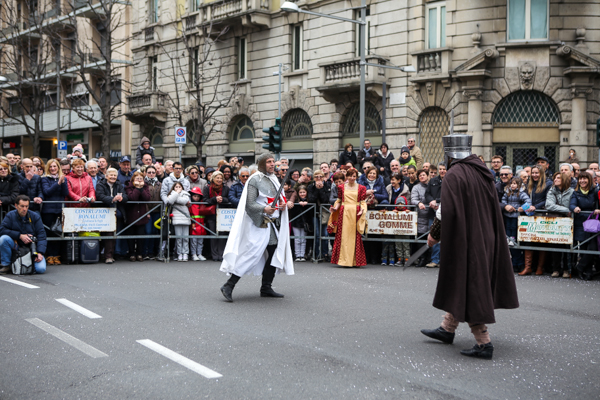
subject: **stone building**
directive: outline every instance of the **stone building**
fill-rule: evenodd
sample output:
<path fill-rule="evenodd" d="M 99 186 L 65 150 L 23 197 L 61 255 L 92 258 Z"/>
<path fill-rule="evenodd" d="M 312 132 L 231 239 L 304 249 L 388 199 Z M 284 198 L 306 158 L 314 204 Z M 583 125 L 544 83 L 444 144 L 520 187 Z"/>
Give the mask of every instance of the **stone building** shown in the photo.
<path fill-rule="evenodd" d="M 385 140 L 396 157 L 408 138 L 414 135 L 428 162 L 442 161 L 442 136 L 449 132 L 451 109 L 454 113 L 454 132 L 466 132 L 474 136 L 474 150 L 488 161 L 498 153 L 512 166 L 532 164 L 537 156 L 546 155 L 554 168 L 568 157 L 569 148 L 575 150 L 583 165 L 598 159 L 595 137 L 595 124 L 600 115 L 600 24 L 600 3 L 596 1 L 554 0 L 483 0 L 479 1 L 369 0 L 367 4 L 366 58 L 369 63 L 398 66 L 413 65 L 418 72 L 410 73 L 375 67 L 367 67 L 366 137 L 377 147 Z M 232 95 L 231 102 L 214 114 L 215 128 L 202 148 L 206 163 L 213 165 L 225 156 L 242 155 L 248 164 L 262 150 L 262 128 L 272 125 L 278 114 L 278 64 L 283 63 L 281 112 L 283 128 L 283 154 L 300 164 L 313 165 L 336 158 L 346 142 L 358 148 L 359 72 L 359 32 L 355 24 L 307 14 L 282 12 L 279 0 L 193 0 L 187 1 L 135 0 L 137 41 L 134 47 L 134 87 L 139 88 L 130 99 L 129 114 L 133 122 L 134 147 L 141 135 L 150 136 L 154 144 L 163 144 L 162 157 L 178 158 L 173 129 L 197 103 L 209 103 L 215 91 Z M 199 90 L 183 90 L 173 75 L 190 76 L 194 58 L 182 43 L 184 39 L 199 46 L 214 40 L 213 55 L 231 60 L 222 70 L 220 85 L 207 85 Z M 361 0 L 301 0 L 294 2 L 303 9 L 354 19 L 359 18 Z M 188 144 L 182 155 L 189 163 L 196 160 L 196 147 Z M 177 57 L 191 60 L 176 71 L 169 67 Z"/>

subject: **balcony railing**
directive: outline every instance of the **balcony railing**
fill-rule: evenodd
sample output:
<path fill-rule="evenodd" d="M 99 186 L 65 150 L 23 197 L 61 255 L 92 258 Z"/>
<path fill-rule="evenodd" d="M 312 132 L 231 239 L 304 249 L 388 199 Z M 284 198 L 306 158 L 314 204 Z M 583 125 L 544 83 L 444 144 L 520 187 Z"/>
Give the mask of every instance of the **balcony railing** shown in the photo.
<path fill-rule="evenodd" d="M 216 1 L 202 5 L 200 9 L 200 24 L 205 24 L 214 21 L 237 17 L 248 12 L 258 11 L 269 12 L 271 5 L 271 0 L 225 0 L 223 1 Z M 253 24 L 264 25 L 266 21 L 251 20 Z"/>
<path fill-rule="evenodd" d="M 185 17 L 185 31 L 188 32 L 194 31 L 197 27 L 198 14 L 196 14 Z"/>
<path fill-rule="evenodd" d="M 451 61 L 452 49 L 446 48 L 439 48 L 435 49 L 432 49 L 420 51 L 412 53 L 413 59 L 416 65 L 417 74 L 445 74 L 449 72 Z"/>
<path fill-rule="evenodd" d="M 150 92 L 135 94 L 128 96 L 128 111 L 126 114 L 128 118 L 134 122 L 139 119 L 142 119 L 150 117 L 160 121 L 166 121 L 168 110 L 168 96 L 164 93 L 156 91 Z"/>
<path fill-rule="evenodd" d="M 154 41 L 154 26 L 150 27 L 145 28 L 144 33 L 146 43 L 147 42 Z"/>
<path fill-rule="evenodd" d="M 328 63 L 320 64 L 324 78 L 324 84 L 332 84 L 344 81 L 360 80 L 360 58 L 355 58 L 355 59 L 339 61 Z M 367 66 L 366 71 L 366 78 L 381 80 L 386 78 L 386 70 L 387 69 Z M 386 65 L 387 60 L 381 57 L 376 56 L 366 57 L 366 62 L 383 65 Z"/>

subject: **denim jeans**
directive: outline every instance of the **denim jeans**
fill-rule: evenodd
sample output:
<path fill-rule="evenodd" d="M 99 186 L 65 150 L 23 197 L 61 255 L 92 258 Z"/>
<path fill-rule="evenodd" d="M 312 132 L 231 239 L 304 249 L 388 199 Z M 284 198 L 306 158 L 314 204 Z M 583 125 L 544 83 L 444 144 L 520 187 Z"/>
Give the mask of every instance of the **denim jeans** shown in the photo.
<path fill-rule="evenodd" d="M 154 255 L 158 254 L 159 244 L 160 240 L 157 238 L 153 239 L 149 238 L 144 239 L 144 244 L 142 254 L 144 256 Z M 145 226 L 145 235 L 158 235 L 159 231 L 154 225 L 155 221 L 160 218 L 160 213 L 151 213 L 150 215 L 151 217 L 149 222 Z"/>
<path fill-rule="evenodd" d="M 314 230 L 316 238 L 314 246 L 315 246 L 315 257 L 319 258 L 323 258 L 328 255 L 329 251 L 329 247 L 328 240 L 320 239 L 328 236 L 327 229 L 327 224 L 321 224 L 320 218 L 313 218 L 314 224 Z"/>
<path fill-rule="evenodd" d="M 438 243 L 433 246 L 431 250 L 431 262 L 438 264 L 440 263 L 440 244 Z M 433 223 L 434 219 L 430 218 L 429 220 L 428 227 L 430 228 Z"/>
<path fill-rule="evenodd" d="M 0 236 L 0 254 L 1 264 L 5 266 L 10 266 L 12 258 L 12 251 L 18 249 L 18 247 L 10 236 L 6 235 Z M 41 274 L 46 273 L 46 261 L 44 257 L 42 257 L 42 261 L 34 263 L 36 273 Z"/>
<path fill-rule="evenodd" d="M 505 223 L 506 235 L 509 237 L 513 237 L 516 239 L 518 231 L 518 218 L 513 218 L 505 217 Z M 524 258 L 523 253 L 521 250 L 510 248 L 512 263 L 513 267 L 520 266 L 524 266 Z"/>

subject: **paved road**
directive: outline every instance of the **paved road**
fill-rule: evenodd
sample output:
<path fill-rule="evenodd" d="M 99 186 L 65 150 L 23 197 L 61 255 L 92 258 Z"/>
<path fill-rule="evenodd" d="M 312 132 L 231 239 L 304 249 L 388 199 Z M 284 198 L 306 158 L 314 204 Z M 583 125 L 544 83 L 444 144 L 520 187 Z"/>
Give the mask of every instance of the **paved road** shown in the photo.
<path fill-rule="evenodd" d="M 498 323 L 489 327 L 496 352 L 492 361 L 468 359 L 458 352 L 475 344 L 467 326 L 460 326 L 454 346 L 436 343 L 421 335 L 419 329 L 438 327 L 443 313 L 431 306 L 438 270 L 371 266 L 361 269 L 344 269 L 325 264 L 298 263 L 296 276 L 276 276 L 274 288 L 287 296 L 283 300 L 258 297 L 260 278 L 245 276 L 234 290 L 234 303 L 225 303 L 218 289 L 225 279 L 215 263 L 120 262 L 110 266 L 104 264 L 51 267 L 46 275 L 9 278 L 39 287 L 31 289 L 0 280 L 0 333 L 0 399 L 321 399 L 597 399 L 600 392 L 600 283 L 537 277 L 517 278 L 521 309 L 497 311 Z M 92 319 L 55 300 L 63 298 L 102 317 Z"/>

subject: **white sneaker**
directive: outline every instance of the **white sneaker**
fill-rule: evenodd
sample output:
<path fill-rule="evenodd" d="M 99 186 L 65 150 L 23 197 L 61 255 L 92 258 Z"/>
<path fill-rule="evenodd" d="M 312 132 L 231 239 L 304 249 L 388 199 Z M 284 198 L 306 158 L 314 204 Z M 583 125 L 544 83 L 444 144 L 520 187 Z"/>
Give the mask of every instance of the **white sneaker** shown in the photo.
<path fill-rule="evenodd" d="M 178 255 L 177 261 L 183 261 L 183 255 L 179 254 L 181 255 Z"/>
<path fill-rule="evenodd" d="M 206 261 L 206 258 L 202 255 L 197 255 L 199 261 Z"/>
<path fill-rule="evenodd" d="M 183 257 L 183 261 L 186 262 L 188 261 L 188 254 L 184 254 Z"/>
<path fill-rule="evenodd" d="M 194 261 L 198 261 L 200 260 L 198 256 L 194 254 L 192 257 L 193 262 Z"/>

